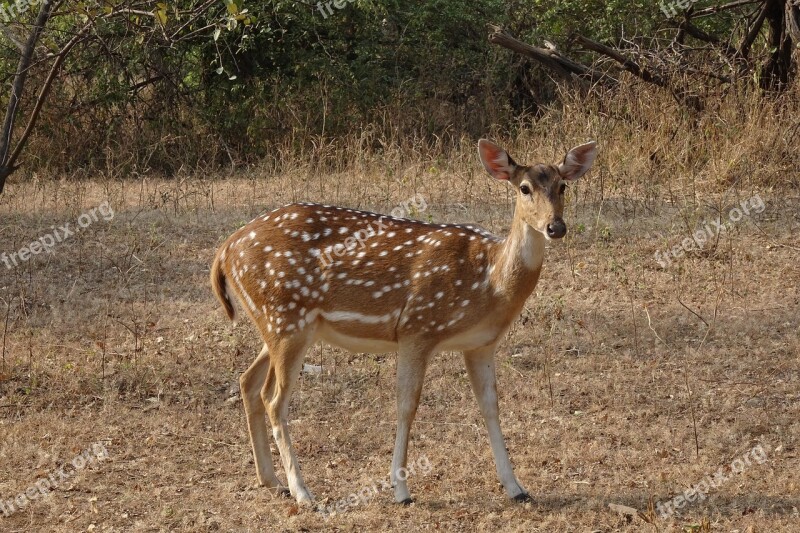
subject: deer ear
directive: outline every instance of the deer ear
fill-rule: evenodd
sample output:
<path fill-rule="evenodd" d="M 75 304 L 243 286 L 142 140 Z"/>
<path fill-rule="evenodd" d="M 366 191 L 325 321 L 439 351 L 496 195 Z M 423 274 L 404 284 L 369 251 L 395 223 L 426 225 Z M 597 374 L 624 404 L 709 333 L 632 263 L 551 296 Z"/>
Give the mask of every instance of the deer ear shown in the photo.
<path fill-rule="evenodd" d="M 485 139 L 480 139 L 478 145 L 480 158 L 484 166 L 490 175 L 499 180 L 509 180 L 514 170 L 517 165 L 507 152 L 491 142 Z"/>
<path fill-rule="evenodd" d="M 564 180 L 576 180 L 589 170 L 595 159 L 597 151 L 597 146 L 595 141 L 591 141 L 587 143 L 576 147 L 569 151 L 565 157 L 564 162 L 559 165 L 558 169 L 561 176 Z"/>

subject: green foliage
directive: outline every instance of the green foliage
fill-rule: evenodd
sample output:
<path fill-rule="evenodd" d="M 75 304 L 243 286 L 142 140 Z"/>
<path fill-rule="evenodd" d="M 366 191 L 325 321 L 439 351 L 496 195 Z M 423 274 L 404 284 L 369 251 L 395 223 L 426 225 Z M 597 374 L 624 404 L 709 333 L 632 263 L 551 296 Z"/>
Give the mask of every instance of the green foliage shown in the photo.
<path fill-rule="evenodd" d="M 379 124 L 384 132 L 430 138 L 478 136 L 499 125 L 511 128 L 517 116 L 533 110 L 552 94 L 549 76 L 518 56 L 487 43 L 487 23 L 500 24 L 522 40 L 541 46 L 545 38 L 568 50 L 572 32 L 610 43 L 645 35 L 656 35 L 670 22 L 655 0 L 406 0 L 325 0 L 319 3 L 290 0 L 222 0 L 198 16 L 196 10 L 203 1 L 87 0 L 62 6 L 41 43 L 54 53 L 84 24 L 93 23 L 91 36 L 68 56 L 36 134 L 41 146 L 61 143 L 69 149 L 34 150 L 40 164 L 70 169 L 104 165 L 104 161 L 127 151 L 135 164 L 171 173 L 187 163 L 217 163 L 266 157 L 279 145 L 298 148 L 318 137 L 333 137 Z M 4 81 L 12 77 L 19 55 L 15 46 L 0 47 L 0 75 Z M 733 18 L 718 17 L 700 23 L 707 30 L 730 30 Z M 13 28 L 22 41 L 36 9 L 30 9 Z M 47 73 L 47 62 L 40 62 L 30 80 L 32 95 Z M 212 139 L 211 150 L 204 151 L 202 139 Z M 714 3 L 705 0 L 696 4 L 697 9 Z"/>

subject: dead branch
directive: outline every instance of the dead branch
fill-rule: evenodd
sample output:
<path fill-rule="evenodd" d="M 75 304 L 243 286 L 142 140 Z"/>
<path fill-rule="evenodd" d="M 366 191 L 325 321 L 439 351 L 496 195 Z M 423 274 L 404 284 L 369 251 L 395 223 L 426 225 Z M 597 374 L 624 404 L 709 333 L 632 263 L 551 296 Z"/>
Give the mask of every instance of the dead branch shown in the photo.
<path fill-rule="evenodd" d="M 705 32 L 699 28 L 691 24 L 688 16 L 685 20 L 680 23 L 678 27 L 680 31 L 684 31 L 691 36 L 697 39 L 714 45 L 720 47 L 723 52 L 730 57 L 735 57 L 738 53 L 736 49 L 729 44 L 723 42 L 718 38 Z"/>
<path fill-rule="evenodd" d="M 717 6 L 713 6 L 695 11 L 691 15 L 692 18 L 697 18 L 712 15 L 727 10 L 732 9 L 746 5 L 762 2 L 764 0 L 738 0 L 728 4 Z"/>
<path fill-rule="evenodd" d="M 651 83 L 663 88 L 669 88 L 669 84 L 660 76 L 642 67 L 637 63 L 621 54 L 620 52 L 612 48 L 578 34 L 574 34 L 573 39 L 586 48 L 610 57 L 620 64 L 623 69 L 633 74 L 646 82 Z"/>
<path fill-rule="evenodd" d="M 743 42 L 737 54 L 743 58 L 747 58 L 751 47 L 760 32 L 761 29 L 768 13 L 769 4 L 765 3 Z"/>
<path fill-rule="evenodd" d="M 564 56 L 556 50 L 532 46 L 517 40 L 499 26 L 489 25 L 491 32 L 488 37 L 489 42 L 503 47 L 522 55 L 533 59 L 551 70 L 564 79 L 570 80 L 573 75 L 583 78 L 588 78 L 593 82 L 612 83 L 611 78 L 584 65 L 575 62 Z"/>

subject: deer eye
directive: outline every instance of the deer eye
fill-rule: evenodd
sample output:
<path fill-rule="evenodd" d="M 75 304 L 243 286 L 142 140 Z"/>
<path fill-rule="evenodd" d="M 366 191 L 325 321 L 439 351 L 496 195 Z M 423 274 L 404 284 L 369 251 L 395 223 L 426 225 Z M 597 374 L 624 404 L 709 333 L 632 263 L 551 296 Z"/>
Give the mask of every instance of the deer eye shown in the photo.
<path fill-rule="evenodd" d="M 565 183 L 561 183 L 559 190 L 559 194 L 563 195 L 565 193 L 566 187 L 567 187 Z"/>
<path fill-rule="evenodd" d="M 531 192 L 529 187 L 527 186 L 529 185 L 521 185 L 520 188 L 520 192 L 525 195 L 530 195 Z"/>

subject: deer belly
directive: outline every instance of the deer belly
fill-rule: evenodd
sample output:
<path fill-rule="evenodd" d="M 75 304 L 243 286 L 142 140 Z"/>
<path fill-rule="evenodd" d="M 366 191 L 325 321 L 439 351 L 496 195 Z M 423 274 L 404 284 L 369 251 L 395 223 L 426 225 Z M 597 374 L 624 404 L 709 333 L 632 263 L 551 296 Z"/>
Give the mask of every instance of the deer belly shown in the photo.
<path fill-rule="evenodd" d="M 484 321 L 468 329 L 463 329 L 452 334 L 444 338 L 436 347 L 436 351 L 459 351 L 476 349 L 493 344 L 505 333 L 505 329 L 495 323 Z"/>
<path fill-rule="evenodd" d="M 399 312 L 389 313 L 382 315 L 369 315 L 355 312 L 343 311 L 320 311 L 320 323 L 317 334 L 319 338 L 331 344 L 353 352 L 370 353 L 380 353 L 396 351 L 398 346 L 395 336 L 395 329 Z"/>

